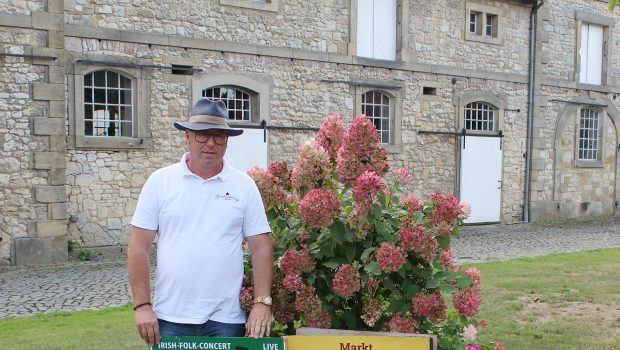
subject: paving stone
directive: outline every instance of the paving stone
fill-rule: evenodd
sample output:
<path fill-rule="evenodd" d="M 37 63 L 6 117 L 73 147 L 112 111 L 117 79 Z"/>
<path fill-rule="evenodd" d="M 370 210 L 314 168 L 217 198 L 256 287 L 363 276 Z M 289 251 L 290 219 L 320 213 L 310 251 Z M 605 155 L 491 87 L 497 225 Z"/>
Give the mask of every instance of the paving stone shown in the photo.
<path fill-rule="evenodd" d="M 0 294 L 3 298 L 0 304 L 0 318 L 32 315 L 40 312 L 91 310 L 123 305 L 131 301 L 131 296 L 126 267 L 126 257 L 121 254 L 112 257 L 104 256 L 89 262 L 73 261 L 51 265 L 0 267 Z M 453 240 L 452 250 L 457 263 L 480 262 L 546 255 L 555 253 L 574 252 L 614 247 L 620 247 L 620 217 L 618 218 L 607 218 L 584 222 L 573 222 L 551 226 L 527 224 L 476 226 L 466 226 L 462 228 L 461 238 Z"/>

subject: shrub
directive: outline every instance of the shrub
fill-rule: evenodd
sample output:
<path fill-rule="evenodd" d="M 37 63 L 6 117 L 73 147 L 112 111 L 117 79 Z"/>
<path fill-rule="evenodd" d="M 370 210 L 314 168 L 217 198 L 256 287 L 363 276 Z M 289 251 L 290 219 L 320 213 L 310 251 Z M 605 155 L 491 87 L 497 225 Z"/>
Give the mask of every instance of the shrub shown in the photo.
<path fill-rule="evenodd" d="M 379 134 L 371 121 L 364 116 L 357 116 L 347 132 L 340 116 L 330 115 L 322 125 L 316 138 L 301 146 L 296 165 L 289 171 L 287 163 L 271 163 L 267 169 L 254 168 L 247 172 L 255 181 L 261 192 L 273 233 L 276 258 L 273 313 L 276 321 L 275 330 L 290 334 L 299 326 L 326 328 L 437 334 L 440 349 L 463 349 L 466 345 L 464 335 L 465 326 L 479 323 L 473 318 L 479 309 L 480 273 L 474 269 L 464 271 L 454 265 L 450 248 L 451 238 L 459 236 L 461 223 L 469 214 L 469 205 L 443 193 L 433 193 L 421 198 L 401 193 L 401 186 L 412 180 L 407 169 L 399 168 L 389 174 L 386 151 L 379 142 Z M 251 269 L 247 268 L 242 295 L 246 309 L 251 308 Z M 388 174 L 393 181 L 388 184 L 384 178 Z M 448 301 L 452 302 L 454 309 L 448 311 Z"/>

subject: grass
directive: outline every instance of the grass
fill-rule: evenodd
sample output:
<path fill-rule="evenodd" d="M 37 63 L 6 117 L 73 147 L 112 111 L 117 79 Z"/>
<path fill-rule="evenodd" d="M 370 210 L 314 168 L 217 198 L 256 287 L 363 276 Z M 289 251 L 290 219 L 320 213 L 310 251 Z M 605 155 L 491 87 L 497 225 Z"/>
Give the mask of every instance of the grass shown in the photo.
<path fill-rule="evenodd" d="M 479 317 L 489 321 L 490 327 L 481 331 L 481 337 L 489 341 L 500 339 L 509 349 L 568 350 L 620 350 L 620 249 L 608 249 L 589 252 L 553 255 L 542 257 L 476 264 L 483 274 L 482 289 L 483 302 Z"/>
<path fill-rule="evenodd" d="M 482 330 L 479 336 L 488 341 L 499 339 L 511 350 L 531 349 L 544 350 L 620 350 L 620 249 L 608 249 L 589 252 L 557 255 L 500 262 L 475 264 L 483 272 L 482 291 L 483 302 L 479 317 L 489 321 L 489 328 Z M 148 349 L 137 334 L 133 322 L 133 311 L 130 305 L 98 311 L 89 311 L 53 313 L 27 317 L 0 319 L 0 350 L 35 349 Z"/>
<path fill-rule="evenodd" d="M 109 308 L 97 311 L 62 312 L 36 315 L 37 316 L 0 319 L 0 349 L 5 350 L 60 349 L 135 349 L 144 350 L 148 348 L 136 331 L 133 321 L 133 311 L 130 305 L 120 307 Z"/>

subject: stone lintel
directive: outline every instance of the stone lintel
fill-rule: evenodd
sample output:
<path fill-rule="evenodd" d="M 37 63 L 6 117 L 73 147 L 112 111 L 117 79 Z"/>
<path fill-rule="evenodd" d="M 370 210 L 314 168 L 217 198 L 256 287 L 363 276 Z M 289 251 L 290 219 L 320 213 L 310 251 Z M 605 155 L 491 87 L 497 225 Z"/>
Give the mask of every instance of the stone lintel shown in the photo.
<path fill-rule="evenodd" d="M 49 217 L 53 220 L 66 220 L 68 215 L 67 214 L 67 207 L 66 203 L 52 203 L 48 205 L 48 211 Z"/>
<path fill-rule="evenodd" d="M 49 138 L 50 142 L 49 143 L 49 151 L 54 152 L 62 152 L 63 154 L 63 159 L 59 159 L 60 162 L 65 163 L 64 157 L 66 153 L 64 153 L 67 149 L 66 137 L 63 135 L 50 135 Z M 62 166 L 57 166 L 61 168 L 65 167 L 63 164 Z"/>
<path fill-rule="evenodd" d="M 48 47 L 52 48 L 56 48 L 60 49 L 64 48 L 64 32 L 62 31 L 49 30 L 48 33 Z"/>
<path fill-rule="evenodd" d="M 34 188 L 35 192 L 35 201 L 42 203 L 64 203 L 66 200 L 66 192 L 64 186 L 37 186 Z"/>
<path fill-rule="evenodd" d="M 51 237 L 66 236 L 67 234 L 67 220 L 43 220 L 41 221 L 36 221 L 35 223 L 36 237 L 41 238 Z"/>
<path fill-rule="evenodd" d="M 65 234 L 65 236 L 60 236 L 51 238 L 52 244 L 52 259 L 54 263 L 63 262 L 68 261 L 68 238 Z"/>
<path fill-rule="evenodd" d="M 0 26 L 16 27 L 25 28 L 32 28 L 32 17 L 27 15 L 0 14 Z"/>
<path fill-rule="evenodd" d="M 49 264 L 53 262 L 52 251 L 52 240 L 48 238 L 16 238 L 14 241 L 14 256 L 16 265 L 32 265 Z"/>
<path fill-rule="evenodd" d="M 65 135 L 65 120 L 58 118 L 33 118 L 33 133 L 36 135 Z"/>
<path fill-rule="evenodd" d="M 61 167 L 49 170 L 49 183 L 52 185 L 58 185 L 56 186 L 65 185 L 66 183 L 66 171 L 64 159 L 63 161 Z"/>
<path fill-rule="evenodd" d="M 65 1 L 63 0 L 47 0 L 47 11 L 51 13 L 58 14 L 64 14 L 64 5 Z"/>
<path fill-rule="evenodd" d="M 61 118 L 64 120 L 66 116 L 66 107 L 65 100 L 61 100 L 63 101 L 50 101 L 49 104 L 49 113 L 48 117 L 53 118 Z"/>
<path fill-rule="evenodd" d="M 55 100 L 57 101 L 65 99 L 65 84 L 44 83 L 40 82 L 32 83 L 33 91 L 33 99 L 38 100 Z"/>
<path fill-rule="evenodd" d="M 54 60 L 44 59 L 33 59 L 32 63 L 36 65 L 64 65 L 64 50 L 61 48 L 37 47 L 32 47 L 32 54 L 38 56 L 47 56 L 54 57 L 58 58 Z"/>
<path fill-rule="evenodd" d="M 37 29 L 62 31 L 64 24 L 64 15 L 59 13 L 37 12 L 32 12 L 32 28 Z"/>
<path fill-rule="evenodd" d="M 65 152 L 33 152 L 33 168 L 41 170 L 46 169 L 61 168 L 65 167 Z"/>

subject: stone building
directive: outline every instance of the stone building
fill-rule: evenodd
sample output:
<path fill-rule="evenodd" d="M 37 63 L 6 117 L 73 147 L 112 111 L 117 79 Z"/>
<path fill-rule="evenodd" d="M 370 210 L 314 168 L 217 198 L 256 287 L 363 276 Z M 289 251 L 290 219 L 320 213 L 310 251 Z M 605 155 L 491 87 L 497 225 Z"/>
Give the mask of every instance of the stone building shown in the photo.
<path fill-rule="evenodd" d="M 228 161 L 242 168 L 274 161 L 294 162 L 299 143 L 313 136 L 327 114 L 338 113 L 349 123 L 355 114 L 367 113 L 378 127 L 393 167 L 407 166 L 414 178 L 409 190 L 420 196 L 438 189 L 473 202 L 472 222 L 499 222 L 542 221 L 616 214 L 618 199 L 618 100 L 620 69 L 619 39 L 613 36 L 616 14 L 608 11 L 606 0 L 513 0 L 334 0 L 328 1 L 260 0 L 147 1 L 139 0 L 3 0 L 0 9 L 0 264 L 36 264 L 66 260 L 68 239 L 86 246 L 123 246 L 127 242 L 131 217 L 142 185 L 153 170 L 178 161 L 185 149 L 183 135 L 172 127 L 173 121 L 186 119 L 194 101 L 202 96 L 227 100 L 232 120 L 247 131 L 229 145 Z"/>

